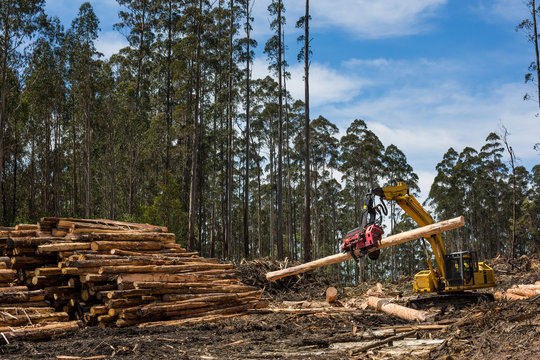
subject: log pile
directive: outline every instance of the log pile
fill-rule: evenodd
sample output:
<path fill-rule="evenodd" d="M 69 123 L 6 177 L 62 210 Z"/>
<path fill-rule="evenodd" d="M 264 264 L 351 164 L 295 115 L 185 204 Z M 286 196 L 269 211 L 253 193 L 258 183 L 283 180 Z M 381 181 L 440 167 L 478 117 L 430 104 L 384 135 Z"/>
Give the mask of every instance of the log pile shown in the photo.
<path fill-rule="evenodd" d="M 533 284 L 521 284 L 515 285 L 511 288 L 506 290 L 504 293 L 500 292 L 496 292 L 494 295 L 496 299 L 517 300 L 525 300 L 534 297 L 540 296 L 540 281 L 538 281 Z"/>
<path fill-rule="evenodd" d="M 43 329 L 43 334 L 60 334 L 63 330 L 59 323 L 65 322 L 67 331 L 82 322 L 89 325 L 110 326 L 124 326 L 144 323 L 148 326 L 163 321 L 173 323 L 187 319 L 211 319 L 233 315 L 266 305 L 261 299 L 261 292 L 240 282 L 231 264 L 222 264 L 213 259 L 206 259 L 193 252 L 188 252 L 175 242 L 175 236 L 163 227 L 106 220 L 93 220 L 54 218 L 43 218 L 38 225 L 21 224 L 14 228 L 2 228 L 0 236 L 0 332 L 3 326 L 25 326 L 45 323 L 49 330 Z M 30 328 L 25 328 L 9 336 L 13 338 L 27 337 L 35 338 Z M 79 320 L 76 324 L 68 320 Z"/>

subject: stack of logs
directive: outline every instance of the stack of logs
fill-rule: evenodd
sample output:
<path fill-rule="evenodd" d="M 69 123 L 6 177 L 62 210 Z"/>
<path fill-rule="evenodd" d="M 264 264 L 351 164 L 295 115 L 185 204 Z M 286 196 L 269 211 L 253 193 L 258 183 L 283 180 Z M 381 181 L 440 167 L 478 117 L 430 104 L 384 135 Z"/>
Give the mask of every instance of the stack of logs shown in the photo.
<path fill-rule="evenodd" d="M 197 253 L 188 252 L 175 242 L 175 236 L 162 227 L 105 220 L 43 218 L 38 225 L 21 224 L 14 228 L 3 228 L 0 232 L 0 293 L 0 332 L 7 335 L 2 326 L 24 326 L 24 331 L 28 332 L 28 325 L 51 323 L 56 327 L 63 322 L 72 328 L 80 326 L 82 322 L 91 325 L 110 326 L 177 324 L 196 321 L 210 321 L 239 314 L 247 310 L 267 305 L 260 299 L 261 292 L 240 282 L 231 264 L 220 264 L 216 260 L 199 257 Z"/>
<path fill-rule="evenodd" d="M 529 298 L 536 297 L 540 296 L 540 281 L 535 282 L 537 283 L 531 284 L 523 284 L 515 285 L 511 288 L 507 289 L 504 293 L 501 292 L 497 292 L 494 294 L 496 299 L 500 299 L 503 298 L 507 300 L 524 300 Z"/>

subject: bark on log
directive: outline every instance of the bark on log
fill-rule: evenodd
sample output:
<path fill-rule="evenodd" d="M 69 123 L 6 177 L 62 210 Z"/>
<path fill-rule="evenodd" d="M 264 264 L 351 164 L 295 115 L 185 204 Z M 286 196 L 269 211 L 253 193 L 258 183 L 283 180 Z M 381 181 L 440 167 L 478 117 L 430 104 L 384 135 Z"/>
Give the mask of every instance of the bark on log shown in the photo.
<path fill-rule="evenodd" d="M 377 247 L 371 249 L 367 252 L 372 252 L 383 248 L 400 244 L 409 241 L 424 237 L 428 237 L 432 235 L 464 226 L 465 222 L 463 216 L 436 223 L 408 231 L 383 238 L 379 243 Z M 266 274 L 267 281 L 273 281 L 285 277 L 305 272 L 317 268 L 342 262 L 353 258 L 350 253 L 340 253 L 310 262 L 282 270 L 270 272 Z"/>
<path fill-rule="evenodd" d="M 98 251 L 109 251 L 113 249 L 136 250 L 156 250 L 163 249 L 164 245 L 160 242 L 156 241 L 93 241 L 91 244 L 91 249 Z"/>
<path fill-rule="evenodd" d="M 100 268 L 99 274 L 108 274 L 135 273 L 155 273 L 160 272 L 171 273 L 189 271 L 196 271 L 214 269 L 232 269 L 234 265 L 230 264 L 203 264 L 173 265 L 156 265 L 134 266 L 105 266 Z"/>
<path fill-rule="evenodd" d="M 506 294 L 513 294 L 526 297 L 532 297 L 538 295 L 540 295 L 540 289 L 525 289 L 517 288 L 513 288 L 507 290 Z"/>
<path fill-rule="evenodd" d="M 38 302 L 43 300 L 45 296 L 44 290 L 35 290 L 33 291 L 24 291 L 14 292 L 0 293 L 0 303 L 8 303 L 29 302 L 34 302 L 34 301 Z"/>
<path fill-rule="evenodd" d="M 7 249 L 22 248 L 34 248 L 37 246 L 44 244 L 61 241 L 65 241 L 65 239 L 61 237 L 23 237 L 21 238 L 11 238 L 7 240 L 6 245 Z"/>
<path fill-rule="evenodd" d="M 153 233 L 147 232 L 143 233 L 133 232 L 124 232 L 120 233 L 114 232 L 112 233 L 98 233 L 90 234 L 87 238 L 91 241 L 154 241 L 166 243 L 175 243 L 175 237 L 174 233 Z"/>
<path fill-rule="evenodd" d="M 63 243 L 51 244 L 47 244 L 38 246 L 37 253 L 42 254 L 58 252 L 63 251 L 86 250 L 91 250 L 91 244 L 82 242 L 81 243 L 71 242 L 65 242 Z"/>
<path fill-rule="evenodd" d="M 49 338 L 53 336 L 64 335 L 69 332 L 78 330 L 83 324 L 79 321 L 72 321 L 70 322 L 43 325 L 39 327 L 27 328 L 20 329 L 0 328 L 0 332 L 1 334 L 0 339 L 6 340 L 37 339 L 42 339 Z"/>
<path fill-rule="evenodd" d="M 5 282 L 10 282 L 14 281 L 17 277 L 17 272 L 16 270 L 4 269 L 0 269 L 0 282 L 4 283 Z"/>
<path fill-rule="evenodd" d="M 27 291 L 28 291 L 28 287 L 26 286 L 14 286 L 10 287 L 0 287 L 0 293 L 14 292 Z"/>
<path fill-rule="evenodd" d="M 134 256 L 144 256 L 159 257 L 163 256 L 179 258 L 184 257 L 195 257 L 200 254 L 197 252 L 185 252 L 187 251 L 180 252 L 176 252 L 172 253 L 169 251 L 151 252 L 153 253 L 145 252 L 138 252 L 116 249 L 110 251 L 111 255 Z"/>
<path fill-rule="evenodd" d="M 371 308 L 382 311 L 390 315 L 398 317 L 405 320 L 423 322 L 429 320 L 432 316 L 431 314 L 425 311 L 416 310 L 399 305 L 391 303 L 389 300 L 376 297 L 368 297 L 367 304 Z"/>
<path fill-rule="evenodd" d="M 234 281 L 226 278 L 236 273 L 229 270 L 221 270 L 213 274 L 207 275 L 197 273 L 177 274 L 155 273 L 149 273 L 139 274 L 135 273 L 129 274 L 119 274 L 117 281 L 118 284 L 138 282 L 174 282 L 178 283 L 183 282 L 187 282 L 208 281 L 220 279 Z"/>
<path fill-rule="evenodd" d="M 65 322 L 69 320 L 69 315 L 65 312 L 54 312 L 52 313 L 48 313 L 28 314 L 28 313 L 17 315 L 0 315 L 0 326 L 16 326 L 37 324 L 42 323 L 61 322 Z"/>

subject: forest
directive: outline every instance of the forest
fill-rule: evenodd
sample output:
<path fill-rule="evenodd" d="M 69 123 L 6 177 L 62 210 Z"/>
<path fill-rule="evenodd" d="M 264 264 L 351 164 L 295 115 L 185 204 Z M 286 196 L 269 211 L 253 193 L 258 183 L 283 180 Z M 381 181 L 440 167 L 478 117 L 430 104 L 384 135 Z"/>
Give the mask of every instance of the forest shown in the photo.
<path fill-rule="evenodd" d="M 262 257 L 307 261 L 339 252 L 341 238 L 358 224 L 365 196 L 372 188 L 406 182 L 414 194 L 419 195 L 418 177 L 403 151 L 393 144 L 383 144 L 362 118 L 351 119 L 345 134 L 340 137 L 338 127 L 323 115 L 309 113 L 309 60 L 313 50 L 309 44 L 309 10 L 295 23 L 303 34 L 298 40 L 303 46 L 299 54 L 286 53 L 283 42 L 284 6 L 281 0 L 271 0 L 268 10 L 274 35 L 261 45 L 250 37 L 253 0 L 220 1 L 196 0 L 116 0 L 122 7 L 116 28 L 130 44 L 107 59 L 96 50 L 100 23 L 90 3 L 83 3 L 68 29 L 44 11 L 44 0 L 4 1 L 0 7 L 1 40 L 0 129 L 0 226 L 38 222 L 41 217 L 103 218 L 168 226 L 182 245 L 205 256 L 237 261 Z M 476 250 L 481 260 L 505 254 L 513 258 L 540 250 L 540 164 L 529 170 L 516 159 L 508 132 L 495 129 L 490 133 L 477 135 L 485 138 L 482 148 L 449 148 L 435 168 L 437 174 L 424 204 L 437 221 L 465 215 L 466 227 L 448 234 L 445 242 L 450 251 Z M 403 244 L 383 253 L 377 262 L 361 262 L 362 279 L 410 275 L 425 267 L 423 247 L 419 241 Z M 287 92 L 288 62 L 305 62 L 306 98 L 297 100 Z M 389 204 L 387 235 L 417 226 L 395 204 Z M 271 77 L 252 78 L 250 67 L 255 56 L 254 48 L 262 48 L 270 64 Z M 336 277 L 352 278 L 353 262 L 328 269 Z"/>

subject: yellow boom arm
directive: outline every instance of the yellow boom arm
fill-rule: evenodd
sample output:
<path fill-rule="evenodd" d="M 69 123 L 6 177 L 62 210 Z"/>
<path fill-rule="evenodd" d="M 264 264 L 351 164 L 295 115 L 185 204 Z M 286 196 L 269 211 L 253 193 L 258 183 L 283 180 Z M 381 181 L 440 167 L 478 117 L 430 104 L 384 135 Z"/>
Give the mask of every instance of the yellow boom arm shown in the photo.
<path fill-rule="evenodd" d="M 386 200 L 390 200 L 394 201 L 420 226 L 424 226 L 436 223 L 431 216 L 422 206 L 409 192 L 408 186 L 405 183 L 399 182 L 397 186 L 384 187 L 375 189 L 372 192 Z M 444 268 L 444 256 L 447 252 L 441 234 L 436 234 L 429 237 L 425 238 L 429 243 L 432 249 L 438 268 L 439 276 L 436 275 L 430 260 L 428 256 L 428 262 L 430 274 L 430 278 L 437 289 L 439 288 L 439 279 L 445 279 Z"/>

